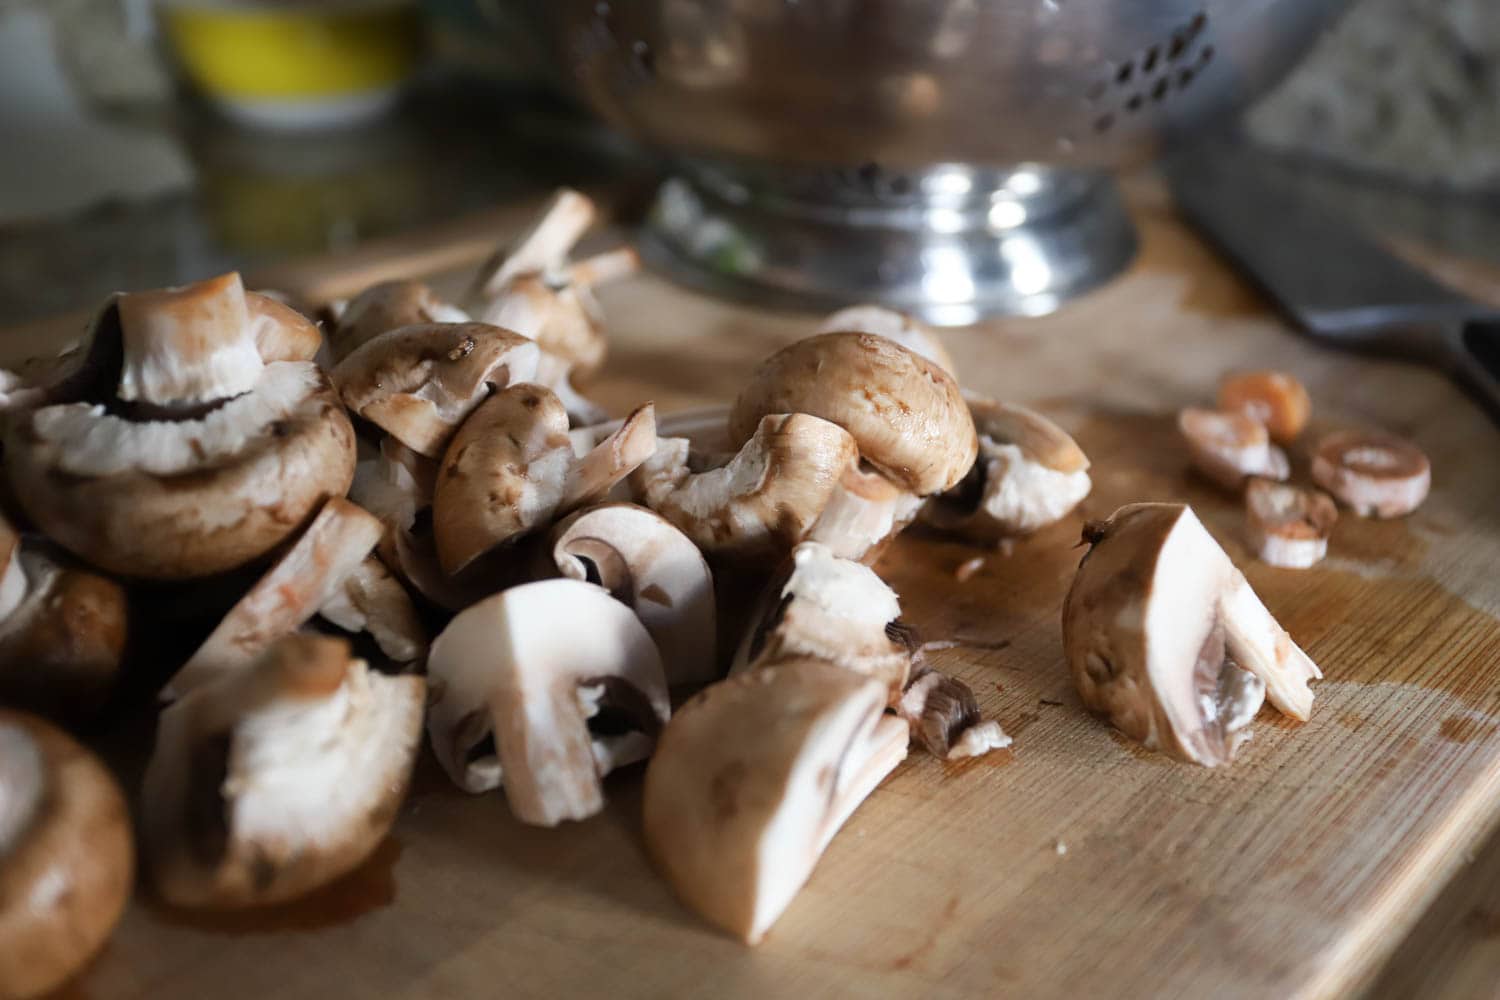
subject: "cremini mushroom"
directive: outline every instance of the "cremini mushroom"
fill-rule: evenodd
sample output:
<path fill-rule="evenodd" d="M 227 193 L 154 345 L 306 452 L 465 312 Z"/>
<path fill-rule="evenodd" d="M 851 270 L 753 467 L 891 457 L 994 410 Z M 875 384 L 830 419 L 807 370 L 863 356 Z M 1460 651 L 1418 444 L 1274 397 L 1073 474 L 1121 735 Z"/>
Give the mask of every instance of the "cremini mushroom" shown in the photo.
<path fill-rule="evenodd" d="M 555 526 L 550 557 L 561 575 L 601 585 L 617 599 L 633 609 L 658 647 L 668 684 L 701 686 L 717 677 L 715 597 L 711 572 L 699 549 L 685 534 L 655 512 L 632 504 L 606 504 L 581 511 Z"/>
<path fill-rule="evenodd" d="M 275 640 L 294 632 L 343 591 L 345 581 L 356 571 L 380 540 L 384 527 L 380 519 L 342 498 L 331 498 L 296 542 L 232 608 L 169 683 L 169 696 L 180 697 L 218 678 L 241 671 L 263 653 Z"/>
<path fill-rule="evenodd" d="M 1253 475 L 1281 482 L 1288 478 L 1290 467 L 1286 454 L 1271 442 L 1265 425 L 1243 413 L 1187 408 L 1178 413 L 1178 428 L 1187 442 L 1194 467 L 1210 481 L 1226 489 L 1237 492 L 1243 488 L 1247 479 Z"/>
<path fill-rule="evenodd" d="M 760 365 L 732 408 L 729 426 L 731 442 L 741 444 L 751 438 L 765 415 L 799 413 L 820 417 L 846 428 L 855 440 L 862 458 L 897 484 L 922 497 L 956 486 L 973 465 L 978 446 L 974 423 L 953 377 L 937 365 L 886 338 L 858 333 L 830 333 L 807 338 L 778 351 Z"/>
<path fill-rule="evenodd" d="M 355 459 L 354 433 L 325 375 L 311 361 L 263 361 L 257 347 L 260 326 L 236 274 L 183 288 L 118 296 L 101 315 L 92 333 L 87 361 L 49 392 L 48 404 L 11 417 L 5 435 L 6 473 L 21 507 L 47 536 L 87 561 L 118 575 L 154 579 L 178 579 L 222 573 L 265 555 L 300 526 L 325 499 L 348 491 Z M 268 307 L 260 316 L 280 315 Z"/>
<path fill-rule="evenodd" d="M 1266 427 L 1272 439 L 1279 444 L 1288 445 L 1296 439 L 1306 425 L 1311 412 L 1311 402 L 1307 391 L 1297 379 L 1289 374 L 1272 370 L 1231 373 L 1222 379 L 1219 386 L 1217 404 L 1221 411 L 1242 413 Z"/>
<path fill-rule="evenodd" d="M 1322 560 L 1326 554 L 1329 537 L 1339 514 L 1332 498 L 1320 491 L 1254 478 L 1248 484 L 1245 495 L 1247 535 L 1250 547 L 1264 563 L 1285 568 L 1308 568 Z"/>
<path fill-rule="evenodd" d="M 666 729 L 646 772 L 643 808 L 645 841 L 652 859 L 684 903 L 709 922 L 750 944 L 759 943 L 808 879 L 824 850 L 855 809 L 907 754 L 907 723 L 886 713 L 886 685 L 848 670 L 814 660 L 792 661 L 726 679 L 702 691 L 681 707 Z"/>
<path fill-rule="evenodd" d="M 923 504 L 922 498 L 898 485 L 865 463 L 861 463 L 846 470 L 822 511 L 807 532 L 807 540 L 827 544 L 836 556 L 868 562 L 876 560 L 888 543 L 919 515 Z"/>
<path fill-rule="evenodd" d="M 933 526 L 984 542 L 996 542 L 1055 523 L 1073 510 L 1091 492 L 1088 458 L 1068 434 L 1041 414 L 1022 406 L 1002 403 L 966 393 L 979 437 L 979 457 L 963 482 L 950 491 L 931 499 L 922 510 L 922 519 Z"/>
<path fill-rule="evenodd" d="M 1087 526 L 1084 539 L 1091 543 L 1062 608 L 1065 655 L 1084 704 L 1141 744 L 1208 767 L 1229 762 L 1247 733 L 1245 729 L 1267 695 L 1280 711 L 1302 722 L 1308 718 L 1314 701 L 1309 682 L 1322 676 L 1316 666 L 1277 623 L 1186 504 L 1146 503 L 1122 506 L 1108 520 Z"/>
<path fill-rule="evenodd" d="M 408 326 L 471 322 L 469 315 L 463 310 L 440 299 L 426 283 L 414 280 L 392 280 L 373 285 L 358 294 L 341 308 L 331 326 L 328 338 L 333 360 L 340 361 L 367 342 L 389 331 Z"/>
<path fill-rule="evenodd" d="M 384 656 L 399 665 L 415 663 L 425 657 L 428 646 L 427 633 L 406 590 L 377 557 L 368 556 L 344 578 L 341 585 L 318 609 L 318 616 L 348 633 L 368 633 Z"/>
<path fill-rule="evenodd" d="M 749 561 L 776 560 L 806 536 L 846 474 L 857 462 L 859 452 L 851 435 L 836 424 L 808 414 L 796 413 L 765 415 L 743 446 L 722 465 L 701 469 L 686 438 L 659 438 L 655 453 L 629 476 L 632 494 L 682 530 L 707 554 Z"/>
<path fill-rule="evenodd" d="M 596 209 L 592 200 L 572 189 L 562 188 L 556 191 L 528 228 L 513 241 L 499 250 L 479 269 L 469 298 L 481 304 L 495 300 L 514 279 L 522 275 L 555 272 L 565 267 L 571 249 L 596 220 Z"/>
<path fill-rule="evenodd" d="M 1424 502 L 1430 490 L 1431 468 L 1428 458 L 1412 443 L 1388 434 L 1353 431 L 1331 433 L 1320 440 L 1313 455 L 1311 474 L 1317 483 L 1361 517 L 1395 518 L 1411 513 Z"/>
<path fill-rule="evenodd" d="M 82 723 L 97 715 L 114 690 L 128 633 L 128 608 L 124 588 L 106 577 L 62 563 L 41 543 L 19 537 L 0 515 L 0 702 L 70 723 Z"/>
<path fill-rule="evenodd" d="M 855 332 L 880 336 L 893 341 L 936 364 L 951 375 L 957 376 L 957 369 L 943 342 L 934 330 L 911 315 L 883 306 L 866 304 L 847 307 L 828 316 L 819 327 L 817 333 Z"/>
<path fill-rule="evenodd" d="M 733 660 L 731 674 L 800 659 L 817 659 L 878 680 L 885 687 L 889 704 L 896 704 L 906 686 L 912 661 L 912 650 L 891 635 L 891 627 L 900 617 L 899 598 L 872 570 L 859 562 L 835 556 L 825 544 L 804 541 L 793 550 L 789 568 L 767 589 L 751 626 Z"/>
<path fill-rule="evenodd" d="M 461 422 L 495 389 L 530 380 L 535 374 L 539 355 L 535 344 L 513 332 L 481 323 L 412 325 L 383 333 L 353 350 L 333 368 L 332 377 L 348 409 L 384 430 L 421 455 L 437 459 Z"/>
<path fill-rule="evenodd" d="M 599 586 L 562 577 L 509 588 L 460 612 L 433 642 L 427 668 L 433 691 L 427 724 L 436 756 L 451 778 L 468 792 L 482 792 L 503 785 L 511 811 L 522 822 L 545 826 L 591 817 L 604 807 L 602 778 L 613 769 L 648 757 L 669 714 L 668 690 L 657 648 L 636 614 Z"/>
<path fill-rule="evenodd" d="M 141 827 L 153 883 L 163 900 L 179 906 L 231 908 L 285 901 L 321 886 L 361 864 L 385 837 L 403 800 L 420 742 L 425 686 L 421 676 L 383 676 L 351 656 L 346 640 L 308 635 L 280 638 L 249 666 L 199 687 L 163 712 L 144 784 Z"/>
<path fill-rule="evenodd" d="M 0 996 L 22 1000 L 50 992 L 80 970 L 101 947 L 121 917 L 134 881 L 134 850 L 126 801 L 113 777 L 92 754 L 59 729 L 25 713 L 0 709 Z"/>

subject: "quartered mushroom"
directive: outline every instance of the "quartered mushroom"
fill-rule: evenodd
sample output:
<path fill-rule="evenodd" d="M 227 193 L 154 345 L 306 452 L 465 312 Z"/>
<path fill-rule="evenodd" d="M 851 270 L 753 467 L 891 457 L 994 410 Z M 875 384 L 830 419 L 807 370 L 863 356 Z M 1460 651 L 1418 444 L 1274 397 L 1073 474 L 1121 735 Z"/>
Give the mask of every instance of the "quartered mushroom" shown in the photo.
<path fill-rule="evenodd" d="M 134 882 L 134 850 L 127 804 L 113 777 L 92 754 L 59 729 L 25 713 L 0 709 L 0 878 L 0 996 L 22 999 L 47 994 L 78 972 L 101 947 L 121 917 Z"/>
<path fill-rule="evenodd" d="M 150 872 L 159 896 L 171 904 L 194 907 L 233 908 L 285 901 L 320 887 L 361 864 L 386 836 L 404 797 L 420 741 L 425 685 L 418 675 L 384 676 L 351 655 L 346 640 L 300 634 L 278 640 L 248 667 L 201 686 L 162 713 L 144 785 L 141 823 Z"/>
<path fill-rule="evenodd" d="M 966 394 L 979 436 L 979 457 L 963 482 L 950 491 L 931 499 L 921 512 L 924 523 L 980 541 L 995 542 L 1044 527 L 1065 517 L 1087 496 L 1091 488 L 1088 458 L 1068 434 L 1041 414 L 1022 406 L 1002 403 Z"/>
<path fill-rule="evenodd" d="M 956 382 L 943 368 L 885 338 L 861 333 L 828 333 L 797 341 L 762 362 L 732 408 L 729 425 L 730 440 L 739 445 L 750 439 L 766 414 L 811 414 L 842 426 L 853 436 L 863 460 L 903 488 L 922 497 L 952 488 L 968 473 L 979 448 L 974 423 Z"/>
<path fill-rule="evenodd" d="M 83 722 L 95 716 L 108 700 L 117 679 L 128 631 L 128 608 L 124 588 L 106 577 L 59 562 L 44 546 L 22 539 L 0 515 L 0 702 L 68 722 Z"/>
<path fill-rule="evenodd" d="M 172 678 L 167 690 L 171 697 L 181 697 L 217 679 L 244 670 L 276 640 L 295 631 L 343 592 L 346 580 L 358 570 L 380 539 L 385 527 L 379 519 L 343 498 L 331 498 L 296 542 L 231 609 L 193 655 Z"/>
<path fill-rule="evenodd" d="M 512 332 L 482 323 L 410 325 L 383 333 L 350 352 L 333 370 L 332 377 L 347 407 L 425 457 L 438 458 L 461 422 L 482 403 L 492 390 L 533 379 L 539 358 L 536 344 Z"/>
<path fill-rule="evenodd" d="M 550 556 L 563 576 L 598 584 L 618 600 L 632 608 L 656 643 L 668 683 L 673 686 L 702 685 L 717 677 L 715 597 L 711 572 L 699 549 L 685 534 L 655 512 L 630 504 L 609 504 L 586 509 L 555 526 Z"/>
<path fill-rule="evenodd" d="M 880 336 L 893 341 L 934 363 L 956 378 L 957 369 L 944 344 L 933 329 L 911 315 L 883 306 L 867 304 L 846 307 L 827 317 L 819 327 L 817 333 L 854 332 Z"/>
<path fill-rule="evenodd" d="M 1266 426 L 1243 413 L 1188 408 L 1179 412 L 1178 427 L 1187 442 L 1194 467 L 1210 481 L 1226 489 L 1237 492 L 1243 488 L 1247 479 L 1255 476 L 1282 482 L 1289 477 L 1290 467 L 1286 454 L 1271 442 Z"/>
<path fill-rule="evenodd" d="M 342 360 L 364 344 L 387 332 L 407 326 L 471 322 L 469 315 L 461 309 L 443 301 L 425 283 L 414 280 L 395 280 L 376 284 L 364 290 L 344 305 L 331 325 L 328 339 L 334 362 Z"/>
<path fill-rule="evenodd" d="M 658 652 L 651 636 L 631 609 L 594 584 L 563 578 L 524 584 L 491 596 L 459 613 L 433 642 L 427 668 L 433 693 L 427 725 L 437 758 L 455 783 L 473 794 L 504 786 L 511 812 L 522 822 L 546 827 L 595 815 L 604 807 L 602 778 L 614 769 L 648 757 L 670 713 L 667 684 Z"/>
<path fill-rule="evenodd" d="M 857 462 L 859 452 L 851 435 L 835 423 L 803 413 L 765 415 L 738 452 L 716 467 L 702 468 L 687 438 L 659 438 L 655 453 L 628 477 L 633 495 L 682 530 L 707 554 L 745 560 L 778 559 L 806 536 L 846 474 Z"/>
<path fill-rule="evenodd" d="M 896 704 L 906 686 L 913 652 L 891 635 L 891 627 L 900 617 L 899 597 L 867 565 L 835 556 L 828 547 L 816 542 L 803 542 L 793 550 L 789 570 L 768 588 L 750 629 L 737 652 L 730 671 L 731 675 L 791 660 L 816 659 L 876 679 L 885 687 L 889 704 Z"/>
<path fill-rule="evenodd" d="M 1217 404 L 1221 411 L 1241 413 L 1266 427 L 1272 440 L 1287 446 L 1296 439 L 1306 425 L 1311 411 L 1311 402 L 1307 391 L 1296 378 L 1286 373 L 1270 370 L 1233 373 L 1224 377 L 1219 386 Z"/>
<path fill-rule="evenodd" d="M 384 656 L 397 665 L 415 664 L 426 656 L 428 645 L 427 633 L 406 590 L 378 558 L 369 555 L 347 575 L 331 597 L 318 608 L 317 615 L 347 633 L 368 633 Z"/>
<path fill-rule="evenodd" d="M 265 555 L 291 533 L 329 496 L 343 496 L 352 478 L 356 450 L 352 428 L 325 375 L 311 361 L 264 361 L 258 351 L 258 322 L 236 274 L 183 288 L 118 296 L 102 314 L 91 336 L 88 361 L 49 394 L 49 404 L 11 416 L 5 434 L 6 474 L 21 507 L 46 535 L 90 563 L 126 577 L 178 579 L 222 573 Z"/>
<path fill-rule="evenodd" d="M 1248 734 L 1247 726 L 1267 696 L 1282 713 L 1303 722 L 1310 716 L 1314 695 L 1308 683 L 1322 676 L 1317 667 L 1277 623 L 1189 507 L 1181 504 L 1145 503 L 1123 506 L 1102 523 L 1090 523 L 1084 534 L 1091 547 L 1080 566 L 1063 606 L 1064 651 L 1085 706 L 1143 745 L 1207 767 L 1227 763 Z"/>
<path fill-rule="evenodd" d="M 907 754 L 907 723 L 884 712 L 888 693 L 883 683 L 819 661 L 792 661 L 723 680 L 688 700 L 666 728 L 646 773 L 643 808 L 645 840 L 651 857 L 681 900 L 701 917 L 748 944 L 758 944 L 807 881 L 824 850 L 857 807 Z"/>
<path fill-rule="evenodd" d="M 1328 434 L 1319 441 L 1312 460 L 1312 476 L 1317 483 L 1361 517 L 1395 518 L 1411 513 L 1425 501 L 1431 486 L 1431 467 L 1427 456 L 1410 442 L 1388 434 L 1352 431 Z"/>
<path fill-rule="evenodd" d="M 1250 547 L 1264 563 L 1285 568 L 1309 568 L 1326 556 L 1329 537 L 1338 517 L 1337 509 L 1332 499 L 1320 491 L 1255 478 L 1250 481 L 1245 494 L 1247 533 Z"/>

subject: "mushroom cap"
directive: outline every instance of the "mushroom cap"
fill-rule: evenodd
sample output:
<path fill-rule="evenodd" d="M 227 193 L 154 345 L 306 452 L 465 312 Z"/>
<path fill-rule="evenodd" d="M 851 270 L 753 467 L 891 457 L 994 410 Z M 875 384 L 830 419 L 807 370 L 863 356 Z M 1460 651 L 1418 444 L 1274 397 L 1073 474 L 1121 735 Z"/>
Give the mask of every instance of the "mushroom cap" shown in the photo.
<path fill-rule="evenodd" d="M 553 533 L 552 557 L 559 573 L 574 579 L 597 583 L 634 611 L 657 645 L 669 685 L 703 685 L 717 676 L 715 597 L 711 572 L 698 547 L 675 526 L 651 510 L 631 504 L 608 504 L 584 510 L 557 525 Z"/>
<path fill-rule="evenodd" d="M 1244 414 L 1266 426 L 1272 439 L 1285 445 L 1295 440 L 1307 423 L 1311 410 L 1311 401 L 1305 388 L 1293 375 L 1273 370 L 1236 372 L 1226 375 L 1220 383 L 1217 401 L 1219 409 Z"/>
<path fill-rule="evenodd" d="M 1344 430 L 1327 435 L 1320 440 L 1314 453 L 1311 470 L 1314 480 L 1336 498 L 1353 509 L 1357 515 L 1387 518 L 1404 516 L 1417 508 L 1427 498 L 1431 483 L 1430 461 L 1415 445 L 1394 435 Z"/>
<path fill-rule="evenodd" d="M 143 791 L 142 833 L 156 890 L 168 902 L 182 906 L 237 907 L 284 901 L 325 884 L 362 863 L 386 835 L 405 795 L 420 740 L 425 687 L 421 676 L 382 676 L 351 656 L 345 640 L 299 634 L 278 640 L 251 667 L 199 688 L 162 712 Z"/>
<path fill-rule="evenodd" d="M 103 708 L 115 685 L 128 632 L 128 607 L 124 588 L 104 576 L 60 564 L 42 549 L 28 546 L 18 554 L 17 567 L 26 587 L 23 599 L 0 618 L 0 701 L 66 722 L 79 723 L 89 720 Z"/>
<path fill-rule="evenodd" d="M 859 333 L 828 333 L 802 340 L 777 352 L 760 365 L 732 409 L 729 426 L 731 440 L 740 445 L 751 437 L 765 414 L 808 413 L 841 425 L 853 435 L 863 458 L 893 480 L 920 496 L 939 492 L 957 484 L 973 465 L 978 446 L 974 424 L 955 380 L 939 366 L 885 338 Z"/>
<path fill-rule="evenodd" d="M 227 674 L 246 669 L 278 639 L 295 631 L 342 591 L 346 579 L 353 574 L 378 543 L 385 529 L 381 520 L 341 497 L 330 498 L 298 539 L 227 613 L 189 660 L 174 675 L 168 687 L 171 695 L 178 698 Z"/>
<path fill-rule="evenodd" d="M 815 416 L 797 413 L 769 415 L 761 419 L 753 434 L 725 465 L 702 472 L 692 472 L 692 455 L 687 438 L 659 438 L 656 452 L 629 476 L 630 486 L 636 497 L 678 527 L 707 553 L 744 560 L 777 559 L 803 538 L 826 506 L 847 470 L 855 466 L 859 452 L 851 435 L 838 425 Z"/>
<path fill-rule="evenodd" d="M 245 296 L 250 322 L 258 352 L 264 363 L 283 361 L 312 361 L 322 347 L 323 335 L 317 324 L 290 306 L 267 294 L 247 291 Z"/>
<path fill-rule="evenodd" d="M 1333 500 L 1326 494 L 1260 478 L 1252 478 L 1245 492 L 1247 532 L 1251 548 L 1268 564 L 1286 568 L 1306 568 L 1314 565 L 1326 555 L 1328 540 L 1339 514 Z"/>
<path fill-rule="evenodd" d="M 134 882 L 134 851 L 126 802 L 113 777 L 93 755 L 60 730 L 32 716 L 0 708 L 0 884 L 0 996 L 21 998 L 37 996 L 56 988 L 86 964 L 118 923 Z"/>
<path fill-rule="evenodd" d="M 471 319 L 464 311 L 439 299 L 427 284 L 414 280 L 395 280 L 375 284 L 361 292 L 348 302 L 332 326 L 329 336 L 330 347 L 335 361 L 340 361 L 362 345 L 387 332 L 407 326 L 441 323 L 468 323 Z"/>
<path fill-rule="evenodd" d="M 551 522 L 563 497 L 568 474 L 574 462 L 566 412 L 554 393 L 538 385 L 524 383 L 506 388 L 487 399 L 463 423 L 449 445 L 438 474 L 433 497 L 433 531 L 438 555 L 445 573 L 455 575 L 483 553 Z"/>
<path fill-rule="evenodd" d="M 862 304 L 844 308 L 828 316 L 819 327 L 817 333 L 854 332 L 884 337 L 895 342 L 934 363 L 956 377 L 957 369 L 942 340 L 934 330 L 911 315 L 887 307 L 870 304 Z"/>
<path fill-rule="evenodd" d="M 427 668 L 434 694 L 427 724 L 437 757 L 454 782 L 469 792 L 489 791 L 503 783 L 512 813 L 523 822 L 546 826 L 594 815 L 603 808 L 602 777 L 615 767 L 646 757 L 670 714 L 667 686 L 657 648 L 636 615 L 599 586 L 563 577 L 521 585 L 486 598 L 458 614 L 432 644 Z M 614 709 L 627 732 L 620 734 L 592 733 L 588 722 L 606 708 Z M 475 750 L 492 736 L 496 754 L 486 757 Z"/>
<path fill-rule="evenodd" d="M 1092 544 L 1063 603 L 1064 650 L 1084 705 L 1142 744 L 1209 767 L 1228 762 L 1245 736 L 1244 730 L 1268 691 L 1277 707 L 1296 718 L 1306 719 L 1313 697 L 1307 682 L 1322 675 L 1271 617 L 1228 558 L 1186 504 L 1129 504 L 1086 533 Z"/>
<path fill-rule="evenodd" d="M 123 577 L 181 579 L 220 573 L 264 556 L 304 522 L 327 497 L 345 495 L 354 475 L 355 433 L 325 375 L 309 362 L 268 364 L 254 391 L 223 404 L 194 420 L 135 422 L 107 413 L 103 406 L 78 403 L 45 406 L 11 421 L 5 433 L 6 472 L 23 511 L 53 540 L 90 563 Z"/>
<path fill-rule="evenodd" d="M 644 833 L 649 853 L 683 902 L 707 920 L 748 943 L 757 944 L 806 882 L 824 849 L 854 810 L 907 753 L 907 723 L 885 714 L 886 690 L 879 682 L 819 661 L 792 661 L 718 682 L 686 702 L 667 726 L 646 772 L 643 807 Z"/>
<path fill-rule="evenodd" d="M 1271 443 L 1266 426 L 1241 412 L 1216 411 L 1199 408 L 1186 408 L 1179 413 L 1178 427 L 1188 444 L 1194 465 L 1207 479 L 1226 489 L 1239 492 L 1248 477 L 1257 476 L 1281 481 L 1289 477 L 1290 467 L 1285 453 Z"/>
<path fill-rule="evenodd" d="M 331 374 L 345 404 L 358 415 L 382 428 L 407 446 L 427 457 L 438 458 L 459 424 L 488 396 L 491 390 L 533 378 L 538 360 L 537 345 L 513 332 L 481 323 L 415 325 L 388 331 L 359 346 L 336 365 Z"/>

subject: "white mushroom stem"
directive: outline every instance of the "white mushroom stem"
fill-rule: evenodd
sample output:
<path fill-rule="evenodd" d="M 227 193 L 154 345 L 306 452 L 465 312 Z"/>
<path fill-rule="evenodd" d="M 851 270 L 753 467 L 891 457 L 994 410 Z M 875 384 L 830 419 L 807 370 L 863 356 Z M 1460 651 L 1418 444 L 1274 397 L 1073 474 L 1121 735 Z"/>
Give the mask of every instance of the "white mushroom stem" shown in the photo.
<path fill-rule="evenodd" d="M 591 447 L 580 451 L 580 446 L 588 437 L 570 431 L 570 441 L 577 459 L 567 473 L 558 507 L 558 513 L 566 513 L 603 500 L 618 483 L 654 454 L 657 443 L 653 404 L 647 403 L 633 411 L 615 431 L 606 435 Z"/>
<path fill-rule="evenodd" d="M 248 392 L 257 384 L 263 366 L 240 275 L 232 273 L 185 287 L 120 295 L 116 301 L 125 356 L 117 392 L 121 400 L 147 402 L 165 406 L 206 403 Z"/>
<path fill-rule="evenodd" d="M 806 540 L 826 544 L 837 557 L 858 560 L 871 560 L 878 555 L 883 544 L 901 531 L 916 517 L 922 506 L 923 499 L 892 482 L 875 470 L 853 467 L 846 472 L 824 508 L 807 533 Z"/>
<path fill-rule="evenodd" d="M 1265 683 L 1266 695 L 1282 713 L 1304 722 L 1310 718 L 1314 697 L 1309 682 L 1323 677 L 1319 668 L 1289 637 L 1255 594 L 1241 572 L 1234 570 L 1219 597 L 1220 612 L 1225 631 L 1224 640 L 1228 655 L 1244 670 Z"/>
<path fill-rule="evenodd" d="M 494 256 L 481 269 L 476 282 L 476 292 L 483 301 L 493 299 L 518 276 L 529 273 L 544 273 L 562 267 L 571 249 L 595 221 L 596 211 L 592 201 L 577 191 L 564 188 L 556 192 L 531 227 L 508 247 Z"/>
<path fill-rule="evenodd" d="M 601 253 L 568 266 L 562 278 L 567 284 L 591 287 L 612 282 L 636 273 L 640 266 L 639 254 L 633 247 L 625 246 Z"/>
<path fill-rule="evenodd" d="M 377 558 L 371 556 L 365 558 L 344 580 L 333 596 L 319 607 L 318 615 L 341 629 L 353 633 L 368 632 L 385 655 L 398 664 L 412 663 L 422 658 L 427 650 L 426 632 L 406 591 Z"/>

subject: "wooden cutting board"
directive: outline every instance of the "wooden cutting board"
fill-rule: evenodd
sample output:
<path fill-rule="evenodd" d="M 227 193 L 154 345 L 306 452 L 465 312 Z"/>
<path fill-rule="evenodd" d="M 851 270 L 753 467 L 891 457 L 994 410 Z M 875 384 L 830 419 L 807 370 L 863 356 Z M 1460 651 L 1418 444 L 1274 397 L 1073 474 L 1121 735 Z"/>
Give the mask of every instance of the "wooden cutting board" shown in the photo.
<path fill-rule="evenodd" d="M 1149 184 L 1134 196 L 1145 250 L 1129 276 L 1048 318 L 998 321 L 945 335 L 967 386 L 1040 407 L 1073 431 L 1092 458 L 1095 489 L 1077 516 L 1002 553 L 908 534 L 878 565 L 925 636 L 959 643 L 931 657 L 972 684 L 983 708 L 1015 737 L 1014 749 L 954 765 L 913 753 L 853 816 L 766 942 L 752 951 L 711 931 L 675 902 L 641 850 L 639 773 L 611 778 L 609 810 L 588 822 L 542 831 L 514 823 L 500 794 L 471 798 L 451 787 L 427 754 L 390 840 L 366 866 L 308 902 L 264 913 L 209 919 L 173 913 L 138 897 L 109 946 L 66 995 L 93 998 L 241 997 L 698 996 L 1329 996 L 1364 984 L 1500 814 L 1500 432 L 1436 373 L 1327 351 L 1293 335 L 1178 223 Z M 1235 765 L 1215 772 L 1184 765 L 1132 745 L 1082 710 L 1062 662 L 1058 611 L 1075 567 L 1080 523 L 1132 500 L 1190 500 L 1275 614 L 1325 671 L 1311 722 L 1297 726 L 1266 708 Z M 1414 438 L 1434 461 L 1432 499 L 1400 522 L 1340 521 L 1327 562 L 1306 572 L 1257 565 L 1241 544 L 1239 504 L 1192 479 L 1172 419 L 1178 407 L 1210 399 L 1219 373 L 1243 365 L 1287 368 L 1310 386 L 1318 429 L 1346 425 L 1382 427 Z M 704 298 L 647 275 L 606 290 L 613 353 L 592 394 L 617 412 L 650 397 L 661 411 L 731 398 L 756 360 L 812 328 L 815 316 L 764 312 Z M 314 296 L 341 295 L 378 276 L 468 263 L 525 215 L 524 206 L 419 240 L 272 276 L 279 285 Z M 22 353 L 56 334 L 57 325 L 10 337 L 5 355 Z M 984 565 L 964 583 L 954 573 L 977 555 Z"/>

